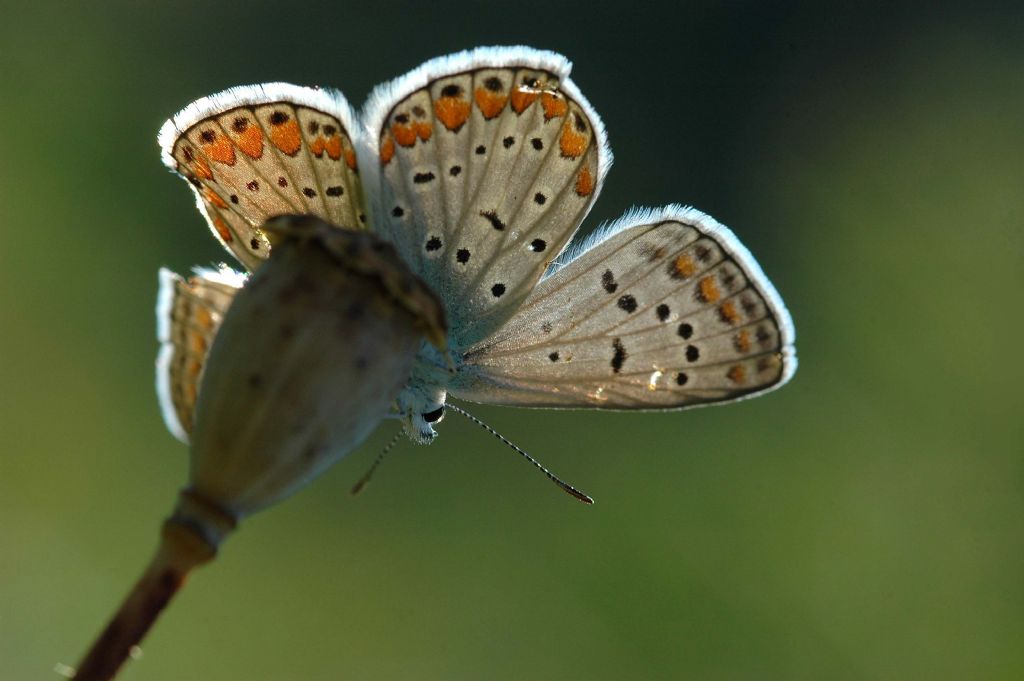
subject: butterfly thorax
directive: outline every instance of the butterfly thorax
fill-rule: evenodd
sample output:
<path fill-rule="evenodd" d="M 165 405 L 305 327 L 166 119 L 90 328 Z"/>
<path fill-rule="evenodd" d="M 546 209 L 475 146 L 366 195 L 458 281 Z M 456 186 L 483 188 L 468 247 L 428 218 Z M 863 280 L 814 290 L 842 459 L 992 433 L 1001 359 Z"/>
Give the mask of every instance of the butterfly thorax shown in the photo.
<path fill-rule="evenodd" d="M 440 351 L 429 343 L 424 342 L 414 364 L 408 381 L 396 400 L 395 407 L 398 418 L 402 421 L 404 430 L 411 440 L 420 444 L 429 444 L 437 435 L 433 426 L 442 420 L 448 385 L 454 372 L 458 369 L 452 357 L 455 353 Z"/>

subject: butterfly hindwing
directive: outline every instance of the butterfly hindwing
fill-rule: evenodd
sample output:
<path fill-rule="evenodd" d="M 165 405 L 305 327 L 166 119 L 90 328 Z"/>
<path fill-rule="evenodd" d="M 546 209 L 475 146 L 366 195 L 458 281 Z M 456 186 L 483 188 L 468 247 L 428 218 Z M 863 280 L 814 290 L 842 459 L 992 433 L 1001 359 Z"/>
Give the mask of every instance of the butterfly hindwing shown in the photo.
<path fill-rule="evenodd" d="M 258 228 L 271 216 L 288 213 L 311 213 L 342 227 L 361 228 L 366 220 L 357 166 L 354 116 L 343 96 L 334 92 L 279 83 L 235 88 L 194 102 L 166 123 L 159 134 L 165 164 L 183 176 L 193 186 L 199 207 L 219 240 L 251 271 L 269 255 L 270 244 Z"/>
<path fill-rule="evenodd" d="M 785 383 L 795 370 L 794 335 L 788 311 L 750 254 L 724 226 L 693 209 L 671 206 L 657 211 L 639 211 L 627 216 L 585 243 L 574 257 L 545 277 L 515 316 L 493 336 L 469 349 L 450 391 L 454 396 L 486 403 L 544 407 L 589 407 L 615 409 L 675 409 L 742 398 L 773 389 Z"/>
<path fill-rule="evenodd" d="M 158 337 L 161 347 L 157 362 L 157 392 L 165 422 L 171 432 L 180 440 L 187 443 L 192 430 L 194 409 L 207 354 L 223 318 L 235 295 L 244 282 L 244 276 L 227 268 L 218 271 L 198 270 L 195 275 L 186 279 L 166 269 L 160 269 L 160 288 L 157 307 Z"/>
<path fill-rule="evenodd" d="M 569 62 L 556 54 L 521 48 L 489 48 L 434 60 L 373 93 L 365 116 L 368 133 L 378 143 L 369 160 L 379 190 L 375 228 L 395 243 L 401 254 L 441 296 L 451 317 L 452 343 L 457 348 L 483 338 L 513 314 L 566 244 L 592 205 L 611 160 L 601 121 L 568 78 Z"/>

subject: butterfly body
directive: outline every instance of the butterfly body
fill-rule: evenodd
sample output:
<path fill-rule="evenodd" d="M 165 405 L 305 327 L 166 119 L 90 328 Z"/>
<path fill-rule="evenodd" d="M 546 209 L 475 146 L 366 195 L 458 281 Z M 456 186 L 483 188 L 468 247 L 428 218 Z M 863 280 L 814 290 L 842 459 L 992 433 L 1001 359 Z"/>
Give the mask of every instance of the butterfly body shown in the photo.
<path fill-rule="evenodd" d="M 598 195 L 612 160 L 602 121 L 569 77 L 570 62 L 555 53 L 519 48 L 482 48 L 434 60 L 375 90 L 359 116 L 338 92 L 277 84 L 239 88 L 195 102 L 169 121 L 159 135 L 166 163 L 188 180 L 215 235 L 250 271 L 259 268 L 273 247 L 260 225 L 275 213 L 311 213 L 344 229 L 369 230 L 392 244 L 402 259 L 440 299 L 449 325 L 444 349 L 422 342 L 403 387 L 391 396 L 392 412 L 414 442 L 431 443 L 448 397 L 525 407 L 666 410 L 726 402 L 760 394 L 783 385 L 795 372 L 794 330 L 783 302 L 750 253 L 728 229 L 700 211 L 678 205 L 634 210 L 579 243 L 573 237 Z M 163 321 L 158 383 L 168 425 L 184 439 L 203 358 Z M 216 320 L 230 300 L 220 291 L 206 317 Z M 162 293 L 162 316 L 178 301 L 178 290 Z M 207 342 L 217 333 L 215 324 L 203 328 Z"/>

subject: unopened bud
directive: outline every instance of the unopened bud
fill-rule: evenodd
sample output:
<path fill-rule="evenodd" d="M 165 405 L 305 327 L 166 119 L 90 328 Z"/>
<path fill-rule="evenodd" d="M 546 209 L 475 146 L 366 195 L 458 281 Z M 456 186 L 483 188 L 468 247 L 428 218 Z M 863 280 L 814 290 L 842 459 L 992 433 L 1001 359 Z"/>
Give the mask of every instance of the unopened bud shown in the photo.
<path fill-rule="evenodd" d="M 444 309 L 433 294 L 398 257 L 391 245 L 365 232 L 339 229 L 311 216 L 281 216 L 263 226 L 273 245 L 272 255 L 252 276 L 229 307 L 210 350 L 199 391 L 191 440 L 190 482 L 172 520 L 201 529 L 215 547 L 230 528 L 217 512 L 238 519 L 287 497 L 362 442 L 386 414 L 407 380 L 424 337 L 440 346 L 445 341 Z"/>

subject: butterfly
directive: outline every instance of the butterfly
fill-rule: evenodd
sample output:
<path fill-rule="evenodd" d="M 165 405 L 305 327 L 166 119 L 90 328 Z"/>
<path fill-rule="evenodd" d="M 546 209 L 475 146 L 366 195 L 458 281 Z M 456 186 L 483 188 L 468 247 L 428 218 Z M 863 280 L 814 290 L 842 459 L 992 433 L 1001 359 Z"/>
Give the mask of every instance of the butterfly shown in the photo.
<path fill-rule="evenodd" d="M 281 214 L 312 214 L 343 230 L 367 230 L 388 242 L 443 303 L 449 330 L 444 347 L 422 341 L 406 383 L 392 398 L 391 414 L 415 443 L 432 442 L 449 396 L 478 403 L 527 407 L 632 410 L 672 410 L 744 399 L 776 389 L 790 380 L 797 366 L 792 322 L 783 302 L 750 253 L 726 227 L 693 208 L 677 205 L 633 210 L 575 243 L 573 237 L 596 200 L 613 159 L 602 120 L 569 77 L 571 63 L 559 54 L 522 47 L 479 48 L 431 60 L 403 76 L 376 88 L 359 114 L 338 91 L 276 83 L 234 88 L 193 102 L 167 122 L 158 134 L 164 164 L 187 180 L 216 239 L 251 273 L 261 267 L 273 248 L 263 223 Z M 173 435 L 188 442 L 206 356 L 224 316 L 248 276 L 225 266 L 184 278 L 163 269 L 160 276 L 157 387 L 164 418 Z"/>

